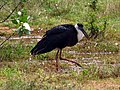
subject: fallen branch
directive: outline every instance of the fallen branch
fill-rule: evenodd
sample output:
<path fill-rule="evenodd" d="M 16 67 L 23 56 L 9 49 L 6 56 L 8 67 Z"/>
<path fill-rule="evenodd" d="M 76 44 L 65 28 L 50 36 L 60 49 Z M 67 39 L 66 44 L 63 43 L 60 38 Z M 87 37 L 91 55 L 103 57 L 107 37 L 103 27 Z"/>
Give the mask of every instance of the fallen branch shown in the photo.
<path fill-rule="evenodd" d="M 27 39 L 42 39 L 42 37 L 40 36 L 22 36 L 20 37 L 13 37 L 9 38 L 9 40 L 14 40 Z M 5 37 L 0 37 L 0 39 L 5 40 L 8 38 Z"/>
<path fill-rule="evenodd" d="M 0 37 L 1 40 L 2 38 L 4 40 L 0 45 L 1 48 L 3 44 L 8 40 L 14 40 L 27 39 L 42 39 L 42 37 L 40 36 L 26 36 L 16 37 L 10 38 L 16 33 L 14 33 L 7 38 L 3 37 Z"/>

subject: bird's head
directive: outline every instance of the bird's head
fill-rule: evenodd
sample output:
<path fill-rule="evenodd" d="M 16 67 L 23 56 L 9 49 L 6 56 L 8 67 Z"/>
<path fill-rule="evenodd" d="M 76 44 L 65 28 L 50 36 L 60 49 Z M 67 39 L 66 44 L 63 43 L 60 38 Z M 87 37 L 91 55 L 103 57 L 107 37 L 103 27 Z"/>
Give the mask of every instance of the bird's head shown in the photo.
<path fill-rule="evenodd" d="M 89 38 L 89 37 L 85 30 L 84 29 L 82 24 L 77 23 L 78 29 L 81 30 L 84 35 L 88 40 Z"/>

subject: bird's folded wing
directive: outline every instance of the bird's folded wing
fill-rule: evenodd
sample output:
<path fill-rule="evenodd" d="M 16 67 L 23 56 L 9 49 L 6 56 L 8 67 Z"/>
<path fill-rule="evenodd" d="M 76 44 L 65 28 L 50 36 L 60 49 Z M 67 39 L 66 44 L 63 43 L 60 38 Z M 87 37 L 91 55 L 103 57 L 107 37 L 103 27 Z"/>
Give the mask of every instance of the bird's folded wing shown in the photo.
<path fill-rule="evenodd" d="M 63 33 L 69 30 L 70 29 L 65 28 L 67 27 L 62 26 L 58 26 L 53 28 L 52 29 L 47 31 L 45 35 L 49 36 L 50 35 L 56 35 L 62 33 Z"/>

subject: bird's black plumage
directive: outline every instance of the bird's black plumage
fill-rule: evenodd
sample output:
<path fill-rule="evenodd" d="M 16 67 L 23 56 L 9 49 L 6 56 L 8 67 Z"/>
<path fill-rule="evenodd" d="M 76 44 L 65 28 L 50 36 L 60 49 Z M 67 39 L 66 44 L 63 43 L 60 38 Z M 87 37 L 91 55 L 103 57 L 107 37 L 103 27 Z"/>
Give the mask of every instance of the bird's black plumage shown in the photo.
<path fill-rule="evenodd" d="M 74 46 L 77 42 L 83 38 L 83 36 L 87 36 L 85 37 L 88 38 L 88 36 L 86 32 L 84 31 L 83 26 L 82 24 L 78 24 L 74 25 L 70 24 L 62 24 L 64 25 L 59 25 L 47 31 L 43 37 L 31 51 L 31 53 L 34 57 L 34 55 L 46 53 L 51 51 L 56 48 L 58 48 L 58 50 L 55 58 L 56 62 L 56 68 L 58 71 L 58 54 L 60 55 L 59 57 L 62 61 L 63 60 L 69 61 L 78 65 L 78 66 L 82 66 L 81 65 L 74 61 L 69 60 L 65 59 L 64 59 L 61 57 L 62 49 L 66 47 L 67 46 Z"/>
<path fill-rule="evenodd" d="M 77 32 L 74 26 L 75 25 L 67 24 L 63 24 L 65 25 L 60 25 L 56 27 L 53 27 L 50 31 L 49 29 L 43 37 L 31 51 L 32 56 L 33 55 L 45 53 L 50 51 L 56 48 L 60 48 L 61 49 L 67 46 L 72 46 L 76 44 L 78 42 L 77 37 Z"/>

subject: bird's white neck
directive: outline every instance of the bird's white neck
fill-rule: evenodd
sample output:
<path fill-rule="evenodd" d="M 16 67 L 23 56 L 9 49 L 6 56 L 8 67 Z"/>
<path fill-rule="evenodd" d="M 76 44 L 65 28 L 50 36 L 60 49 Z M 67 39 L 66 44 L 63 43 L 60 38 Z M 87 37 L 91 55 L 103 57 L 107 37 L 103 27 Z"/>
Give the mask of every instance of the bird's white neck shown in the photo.
<path fill-rule="evenodd" d="M 79 29 L 77 24 L 76 23 L 75 27 L 77 31 L 77 38 L 79 42 L 84 36 L 83 32 Z"/>

